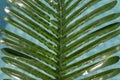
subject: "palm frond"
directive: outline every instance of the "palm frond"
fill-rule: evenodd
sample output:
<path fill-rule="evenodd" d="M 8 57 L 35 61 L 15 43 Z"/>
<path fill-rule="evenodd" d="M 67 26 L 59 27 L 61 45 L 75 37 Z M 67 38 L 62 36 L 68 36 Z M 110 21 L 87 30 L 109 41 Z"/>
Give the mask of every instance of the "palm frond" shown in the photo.
<path fill-rule="evenodd" d="M 82 56 L 88 53 L 93 49 L 102 43 L 106 42 L 111 39 L 119 35 L 120 33 L 120 28 L 119 30 L 120 23 L 116 22 L 111 24 L 106 24 L 114 20 L 120 16 L 120 13 L 111 13 L 104 16 L 100 17 L 94 21 L 92 21 L 94 19 L 102 14 L 103 14 L 110 10 L 117 4 L 117 0 L 113 0 L 98 7 L 86 14 L 82 15 L 86 10 L 95 5 L 100 3 L 103 0 L 47 0 L 8 0 L 8 3 L 13 7 L 11 8 L 6 7 L 5 10 L 7 13 L 13 17 L 4 17 L 5 20 L 18 30 L 23 31 L 25 35 L 32 37 L 34 41 L 19 34 L 17 34 L 9 30 L 5 29 L 0 29 L 0 32 L 6 37 L 3 37 L 3 43 L 9 46 L 0 50 L 6 55 L 2 59 L 4 62 L 12 66 L 15 66 L 16 69 L 4 67 L 1 68 L 2 71 L 8 75 L 16 79 L 25 80 L 41 80 L 39 79 L 46 80 L 77 80 L 77 78 L 82 77 L 81 80 L 90 80 L 107 79 L 115 76 L 120 73 L 120 68 L 115 68 L 107 70 L 91 75 L 90 74 L 117 63 L 119 60 L 119 56 L 113 56 L 115 53 L 120 51 L 120 44 L 112 46 L 108 48 L 95 53 L 83 59 Z M 88 75 L 87 78 L 83 76 Z M 103 25 L 103 27 L 99 26 Z M 91 21 L 90 23 L 87 22 Z"/>

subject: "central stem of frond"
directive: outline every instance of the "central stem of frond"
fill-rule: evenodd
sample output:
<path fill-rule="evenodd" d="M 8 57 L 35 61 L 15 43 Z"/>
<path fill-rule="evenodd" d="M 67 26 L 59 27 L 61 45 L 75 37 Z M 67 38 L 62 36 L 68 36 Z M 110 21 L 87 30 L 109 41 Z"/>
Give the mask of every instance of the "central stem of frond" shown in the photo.
<path fill-rule="evenodd" d="M 63 72 L 63 65 L 62 64 L 63 60 L 63 56 L 62 56 L 64 52 L 63 51 L 64 47 L 65 49 L 64 42 L 64 38 L 63 37 L 64 33 L 63 26 L 64 28 L 63 23 L 64 19 L 63 12 L 64 11 L 63 8 L 64 0 L 57 0 L 60 1 L 58 3 L 59 11 L 58 9 L 59 15 L 59 21 L 58 34 L 59 32 L 58 39 L 59 40 L 58 51 L 59 51 L 57 56 L 59 60 L 58 60 L 57 64 L 58 66 L 57 71 L 58 75 L 57 80 L 64 80 L 63 77 L 62 70 Z"/>

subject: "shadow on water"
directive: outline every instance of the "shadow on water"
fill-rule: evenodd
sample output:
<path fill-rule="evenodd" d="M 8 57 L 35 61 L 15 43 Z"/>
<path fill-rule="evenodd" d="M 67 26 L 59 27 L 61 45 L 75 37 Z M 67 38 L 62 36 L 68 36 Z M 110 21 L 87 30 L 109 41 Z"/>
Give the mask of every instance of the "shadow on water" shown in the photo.
<path fill-rule="evenodd" d="M 5 6 L 9 6 L 6 1 L 7 0 L 0 0 L 0 28 L 5 28 L 7 24 L 4 20 L 3 17 L 4 16 L 9 16 L 5 13 L 4 8 Z M 0 36 L 1 38 L 1 33 Z"/>

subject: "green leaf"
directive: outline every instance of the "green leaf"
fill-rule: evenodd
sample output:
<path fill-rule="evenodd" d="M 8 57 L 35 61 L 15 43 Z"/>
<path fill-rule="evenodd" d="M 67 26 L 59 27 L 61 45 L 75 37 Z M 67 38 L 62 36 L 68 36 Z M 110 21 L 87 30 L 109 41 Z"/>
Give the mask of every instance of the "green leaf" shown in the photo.
<path fill-rule="evenodd" d="M 13 69 L 5 68 L 1 68 L 2 72 L 3 71 L 10 76 L 16 79 L 26 80 L 24 79 L 28 80 L 27 79 L 31 80 L 35 80 L 35 79 L 25 74 L 20 72 Z"/>
<path fill-rule="evenodd" d="M 117 52 L 119 51 L 117 49 L 120 45 L 120 44 L 115 46 L 114 46 L 110 48 L 104 50 L 94 54 L 95 55 L 92 55 L 86 58 L 72 64 L 67 66 L 64 68 L 64 72 L 67 71 L 71 70 L 72 69 L 76 68 L 76 66 L 79 67 L 83 65 L 89 64 L 91 62 L 95 62 L 95 61 L 100 59 L 103 60 L 116 53 Z"/>
<path fill-rule="evenodd" d="M 119 57 L 117 56 L 114 57 L 109 58 L 106 60 L 104 60 L 100 62 L 98 62 L 88 66 L 76 71 L 70 74 L 66 75 L 65 79 L 67 80 L 77 77 L 79 77 L 79 75 L 84 75 L 84 74 L 86 71 L 88 75 L 89 73 L 97 70 L 105 67 L 116 63 L 119 61 Z"/>
<path fill-rule="evenodd" d="M 104 79 L 104 80 L 112 77 L 118 74 L 119 74 L 120 70 L 120 68 L 115 68 L 117 69 L 113 69 L 102 72 L 92 76 L 82 79 L 83 80 L 88 80 L 92 79 L 96 80 L 100 79 Z"/>
<path fill-rule="evenodd" d="M 7 63 L 17 67 L 23 70 L 24 70 L 29 73 L 39 78 L 50 80 L 53 79 L 47 75 L 43 73 L 42 73 L 36 69 L 35 69 L 28 65 L 14 59 L 10 58 L 8 58 L 4 57 L 3 60 Z M 13 72 L 14 72 L 14 71 L 13 70 Z"/>
<path fill-rule="evenodd" d="M 120 22 L 115 22 L 111 24 L 108 22 L 111 22 L 117 18 L 120 17 L 120 13 L 110 12 L 111 13 L 101 17 L 102 14 L 108 13 L 106 12 L 113 9 L 117 3 L 117 0 L 111 1 L 102 5 L 98 4 L 105 0 L 103 0 L 66 0 L 8 0 L 8 3 L 13 7 L 5 7 L 5 11 L 12 17 L 3 17 L 12 27 L 19 31 L 20 30 L 25 34 L 17 34 L 13 31 L 6 29 L 0 29 L 0 33 L 4 35 L 2 38 L 2 42 L 7 46 L 0 50 L 6 55 L 1 58 L 4 62 L 11 67 L 2 67 L 1 70 L 12 78 L 14 79 L 27 80 L 41 80 L 39 79 L 46 80 L 75 80 L 80 77 L 84 80 L 90 80 L 107 79 L 115 76 L 120 72 L 120 68 L 115 68 L 103 71 L 104 68 L 111 67 L 111 65 L 115 65 L 119 60 L 119 56 L 112 56 L 116 53 L 120 51 L 120 42 L 116 45 L 106 48 L 86 57 L 82 58 L 83 55 L 85 55 L 98 46 L 102 43 L 103 44 L 109 40 L 119 35 L 120 33 Z M 81 15 L 87 10 L 91 7 L 95 7 L 93 6 L 97 5 L 99 6 L 95 8 L 85 15 Z M 23 36 L 25 35 L 31 37 L 33 40 Z M 91 20 L 95 19 L 98 17 L 100 18 L 92 22 Z M 100 70 L 103 72 L 93 73 Z M 87 22 L 91 22 L 88 25 Z M 86 78 L 85 74 L 88 76 Z M 103 27 L 100 26 L 103 25 Z"/>
<path fill-rule="evenodd" d="M 31 65 L 43 70 L 46 72 L 55 76 L 57 76 L 57 75 L 54 69 L 52 69 L 41 62 L 40 62 L 37 60 L 29 56 L 24 54 L 8 48 L 3 48 L 2 51 L 4 54 L 12 58 L 16 59 L 17 57 L 17 61 L 18 60 L 22 61 L 21 60 L 29 64 L 31 64 Z"/>

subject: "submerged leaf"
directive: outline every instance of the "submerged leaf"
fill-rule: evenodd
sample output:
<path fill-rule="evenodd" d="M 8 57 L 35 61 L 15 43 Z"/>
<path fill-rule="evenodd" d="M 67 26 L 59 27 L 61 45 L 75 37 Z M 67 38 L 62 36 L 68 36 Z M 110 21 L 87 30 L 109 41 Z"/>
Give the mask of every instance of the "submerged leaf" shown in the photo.
<path fill-rule="evenodd" d="M 99 51 L 85 58 L 80 58 L 84 55 L 102 43 L 106 42 L 111 39 L 119 35 L 120 33 L 120 23 L 117 22 L 103 26 L 107 23 L 119 17 L 120 13 L 111 13 L 101 17 L 100 16 L 113 8 L 117 4 L 117 0 L 113 0 L 109 2 L 102 5 L 99 5 L 99 3 L 105 0 L 8 0 L 8 2 L 13 8 L 5 7 L 5 11 L 12 17 L 4 17 L 4 19 L 19 31 L 20 30 L 25 34 L 17 34 L 13 31 L 5 29 L 0 29 L 0 31 L 4 36 L 1 42 L 5 44 L 10 47 L 1 48 L 1 51 L 6 55 L 2 57 L 2 60 L 10 66 L 9 68 L 4 67 L 0 69 L 8 75 L 15 79 L 26 80 L 75 80 L 79 77 L 86 75 L 90 77 L 83 78 L 83 80 L 95 80 L 102 79 L 104 80 L 112 77 L 116 75 L 120 72 L 120 68 L 116 68 L 97 73 L 89 76 L 89 75 L 98 70 L 102 70 L 102 69 L 115 64 L 119 61 L 119 57 L 112 55 L 120 51 L 120 44 L 115 45 L 105 49 Z M 97 3 L 98 7 L 95 8 L 85 15 L 81 15 L 91 7 L 96 5 Z M 92 20 L 97 18 L 96 17 L 100 18 L 88 24 L 86 23 Z M 24 35 L 28 35 L 31 39 L 25 37 Z M 15 69 L 12 68 L 13 65 Z M 103 25 L 102 27 L 99 26 Z"/>
<path fill-rule="evenodd" d="M 115 68 L 117 69 L 113 69 L 102 72 L 89 77 L 82 79 L 80 80 L 97 80 L 101 79 L 104 80 L 112 77 L 120 73 L 120 68 Z"/>

